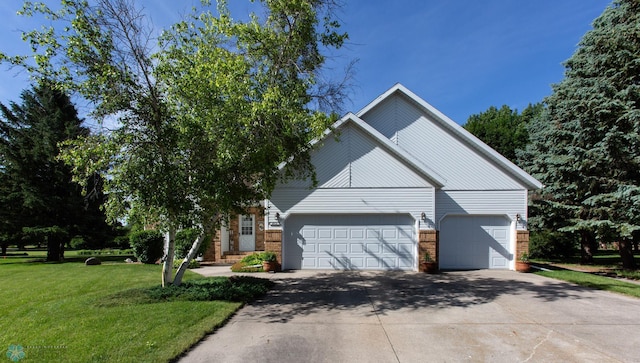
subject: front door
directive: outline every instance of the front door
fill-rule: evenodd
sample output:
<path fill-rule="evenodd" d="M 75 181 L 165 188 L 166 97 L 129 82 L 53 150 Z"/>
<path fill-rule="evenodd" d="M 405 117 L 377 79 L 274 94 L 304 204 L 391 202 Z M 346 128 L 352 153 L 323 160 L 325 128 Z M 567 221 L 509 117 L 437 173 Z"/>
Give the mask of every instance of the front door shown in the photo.
<path fill-rule="evenodd" d="M 241 215 L 239 218 L 239 247 L 240 251 L 255 251 L 255 217 L 254 213 L 249 215 Z"/>

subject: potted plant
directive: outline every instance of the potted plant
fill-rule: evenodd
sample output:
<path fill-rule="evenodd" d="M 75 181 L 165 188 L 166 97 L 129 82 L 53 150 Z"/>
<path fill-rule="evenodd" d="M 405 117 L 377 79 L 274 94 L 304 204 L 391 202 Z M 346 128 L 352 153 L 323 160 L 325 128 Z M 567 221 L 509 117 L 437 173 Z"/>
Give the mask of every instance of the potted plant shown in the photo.
<path fill-rule="evenodd" d="M 516 262 L 516 271 L 521 272 L 529 272 L 531 267 L 529 259 L 529 256 L 527 252 L 523 252 L 520 256 L 518 260 Z"/>
<path fill-rule="evenodd" d="M 438 270 L 437 262 L 432 259 L 429 253 L 430 252 L 425 252 L 424 257 L 424 258 L 420 263 L 420 268 L 422 272 L 429 273 L 436 273 Z"/>
<path fill-rule="evenodd" d="M 271 271 L 275 272 L 277 269 L 278 264 L 277 263 L 277 257 L 275 253 L 273 252 L 268 251 L 262 253 L 261 256 L 262 261 L 263 269 L 266 272 L 271 272 Z"/>

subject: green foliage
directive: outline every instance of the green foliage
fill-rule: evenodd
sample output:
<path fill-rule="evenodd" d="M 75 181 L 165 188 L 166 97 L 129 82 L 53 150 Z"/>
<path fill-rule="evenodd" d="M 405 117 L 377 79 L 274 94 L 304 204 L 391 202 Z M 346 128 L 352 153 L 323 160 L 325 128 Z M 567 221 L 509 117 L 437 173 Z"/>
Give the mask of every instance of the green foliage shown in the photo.
<path fill-rule="evenodd" d="M 71 181 L 72 173 L 70 168 L 57 159 L 60 142 L 88 135 L 88 129 L 83 127 L 76 110 L 67 95 L 53 88 L 51 84 L 43 81 L 31 90 L 24 91 L 21 96 L 22 104 L 12 102 L 9 107 L 0 104 L 0 156 L 0 202 L 12 208 L 0 208 L 0 235 L 4 240 L 19 244 L 19 240 L 39 238 L 38 243 L 46 242 L 50 252 L 47 259 L 57 261 L 63 258 L 63 245 L 68 242 L 68 236 L 79 236 L 84 239 L 85 247 L 100 247 L 113 233 L 105 221 L 105 214 L 99 209 L 102 202 L 101 180 L 96 174 L 86 175 L 87 194 L 83 195 L 80 185 Z M 63 230 L 66 237 L 59 234 L 54 227 Z M 54 234 L 47 235 L 47 230 Z"/>
<path fill-rule="evenodd" d="M 139 231 L 131 233 L 130 238 L 130 243 L 135 257 L 141 262 L 148 264 L 154 264 L 163 256 L 164 238 L 161 232 L 154 230 L 146 230 L 144 231 Z"/>
<path fill-rule="evenodd" d="M 187 255 L 193 244 L 200 234 L 200 230 L 193 228 L 187 228 L 177 232 L 175 240 L 175 259 L 184 259 Z M 202 243 L 199 248 L 195 256 L 200 256 L 204 254 L 211 243 Z M 205 241 L 210 242 L 210 239 L 205 237 Z"/>
<path fill-rule="evenodd" d="M 79 250 L 75 252 L 79 256 L 90 256 L 113 255 L 132 255 L 134 254 L 133 249 L 105 249 L 101 250 Z"/>
<path fill-rule="evenodd" d="M 517 164 L 520 162 L 516 156 L 516 151 L 525 148 L 528 141 L 528 133 L 525 127 L 529 121 L 542 111 L 543 107 L 542 104 L 529 105 L 520 115 L 517 110 L 511 110 L 507 105 L 503 105 L 500 109 L 492 106 L 486 111 L 469 117 L 463 128 L 470 132 L 504 156 L 511 161 Z"/>
<path fill-rule="evenodd" d="M 74 249 L 81 249 L 86 248 L 86 244 L 83 237 L 81 236 L 74 236 L 69 243 L 70 247 Z"/>
<path fill-rule="evenodd" d="M 130 0 L 101 1 L 95 6 L 84 1 L 70 0 L 54 10 L 43 4 L 25 2 L 22 13 L 29 16 L 44 16 L 49 27 L 24 33 L 23 38 L 32 44 L 32 57 L 0 55 L 0 59 L 24 68 L 37 78 L 45 76 L 61 89 L 75 91 L 96 106 L 91 115 L 98 118 L 111 117 L 117 121 L 115 128 L 108 133 L 80 138 L 67 142 L 61 158 L 73 168 L 74 180 L 87 189 L 87 176 L 97 173 L 108 177 L 103 179 L 107 214 L 112 222 L 125 217 L 132 208 L 142 214 L 140 219 L 169 231 L 169 237 L 181 226 L 192 223 L 209 233 L 230 215 L 244 210 L 246 206 L 267 198 L 278 181 L 286 177 L 313 177 L 309 141 L 321 134 L 336 118 L 318 110 L 334 111 L 344 97 L 342 84 L 325 84 L 320 76 L 326 52 L 341 46 L 347 38 L 331 12 L 334 4 L 332 0 L 259 1 L 260 13 L 244 21 L 235 20 L 222 0 L 212 12 L 207 1 L 183 21 L 163 32 L 159 44 L 153 44 L 146 31 L 150 23 Z M 172 264 L 175 240 L 170 238 L 165 263 Z M 170 281 L 168 264 L 163 276 Z M 278 167 L 287 161 L 284 171 Z"/>
<path fill-rule="evenodd" d="M 548 109 L 529 127 L 531 141 L 523 158 L 532 162 L 525 168 L 546 187 L 532 198 L 538 221 L 531 221 L 542 229 L 555 229 L 580 235 L 582 251 L 590 251 L 600 242 L 620 241 L 620 253 L 626 267 L 635 267 L 629 242 L 640 230 L 640 148 L 640 89 L 638 83 L 640 71 L 640 2 L 633 0 L 618 0 L 593 22 L 593 29 L 584 35 L 576 52 L 566 63 L 566 73 L 562 82 L 554 86 L 554 93 L 545 100 Z"/>
<path fill-rule="evenodd" d="M 274 252 L 268 251 L 263 252 L 257 252 L 246 256 L 240 261 L 231 266 L 231 270 L 234 272 L 262 272 L 263 270 L 262 263 L 266 261 L 267 262 L 277 262 L 277 256 Z"/>
<path fill-rule="evenodd" d="M 531 231 L 530 236 L 529 249 L 531 258 L 558 259 L 566 259 L 574 256 L 577 251 L 577 247 L 578 243 L 575 236 L 569 233 L 554 232 L 552 231 L 544 230 L 542 231 Z"/>
<path fill-rule="evenodd" d="M 277 260 L 277 255 L 273 252 L 270 251 L 260 252 L 259 255 L 260 259 L 264 262 L 276 262 Z"/>
<path fill-rule="evenodd" d="M 274 283 L 267 279 L 263 279 L 247 276 L 234 276 L 230 277 L 219 277 L 194 280 L 186 282 L 179 286 L 172 286 L 163 288 L 159 286 L 147 290 L 147 294 L 152 300 L 161 301 L 173 301 L 178 300 L 199 301 L 223 300 L 227 301 L 248 302 L 262 296 L 272 287 Z"/>
<path fill-rule="evenodd" d="M 264 272 L 261 262 L 259 263 L 251 263 L 251 264 L 240 261 L 241 262 L 234 263 L 230 268 L 232 272 L 242 272 L 246 273 L 257 272 Z"/>
<path fill-rule="evenodd" d="M 187 266 L 188 269 L 200 268 L 200 264 L 197 260 L 193 259 L 191 260 L 190 260 Z M 183 261 L 183 259 L 174 259 L 173 267 L 176 269 L 179 268 Z"/>

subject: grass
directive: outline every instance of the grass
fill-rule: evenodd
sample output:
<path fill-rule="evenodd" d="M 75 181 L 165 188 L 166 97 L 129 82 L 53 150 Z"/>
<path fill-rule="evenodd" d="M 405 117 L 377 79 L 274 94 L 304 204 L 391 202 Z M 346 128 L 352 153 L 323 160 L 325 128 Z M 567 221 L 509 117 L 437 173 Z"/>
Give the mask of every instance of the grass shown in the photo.
<path fill-rule="evenodd" d="M 640 285 L 607 277 L 576 271 L 562 269 L 558 270 L 544 271 L 535 272 L 536 274 L 569 282 L 584 286 L 623 294 L 635 297 L 640 298 Z"/>
<path fill-rule="evenodd" d="M 4 317 L 0 321 L 0 348 L 4 353 L 10 345 L 21 345 L 26 355 L 24 361 L 105 362 L 164 362 L 172 360 L 193 345 L 205 335 L 221 325 L 241 306 L 241 302 L 219 301 L 192 301 L 179 292 L 167 297 L 159 298 L 153 294 L 159 284 L 161 272 L 160 266 L 150 265 L 115 263 L 105 263 L 99 266 L 86 266 L 81 263 L 30 263 L 34 256 L 3 258 L 0 267 L 0 309 Z M 206 279 L 188 271 L 185 277 L 185 282 L 199 284 Z"/>

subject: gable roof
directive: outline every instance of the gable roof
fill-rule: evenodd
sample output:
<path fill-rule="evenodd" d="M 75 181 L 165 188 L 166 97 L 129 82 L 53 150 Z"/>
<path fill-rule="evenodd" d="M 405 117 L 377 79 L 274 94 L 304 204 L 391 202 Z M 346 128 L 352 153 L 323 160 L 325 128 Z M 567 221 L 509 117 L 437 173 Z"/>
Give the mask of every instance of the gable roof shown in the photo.
<path fill-rule="evenodd" d="M 366 114 L 385 100 L 397 93 L 404 95 L 408 99 L 422 111 L 429 115 L 431 120 L 435 122 L 440 126 L 448 130 L 453 135 L 499 166 L 512 177 L 522 183 L 529 189 L 538 189 L 544 186 L 536 179 L 517 166 L 469 132 L 428 103 L 399 83 L 392 87 L 363 108 L 357 114 L 353 116 L 372 129 L 367 123 L 362 120 Z M 395 146 L 395 144 L 374 129 L 377 134 L 387 140 L 389 144 Z M 437 174 L 428 168 L 430 174 Z"/>
<path fill-rule="evenodd" d="M 359 129 L 373 139 L 388 152 L 403 162 L 409 165 L 413 168 L 423 177 L 438 189 L 446 184 L 446 180 L 439 174 L 392 142 L 378 131 L 354 114 L 350 112 L 333 124 L 331 128 L 325 130 L 323 137 L 312 141 L 312 146 L 332 135 L 338 130 L 351 125 Z"/>

